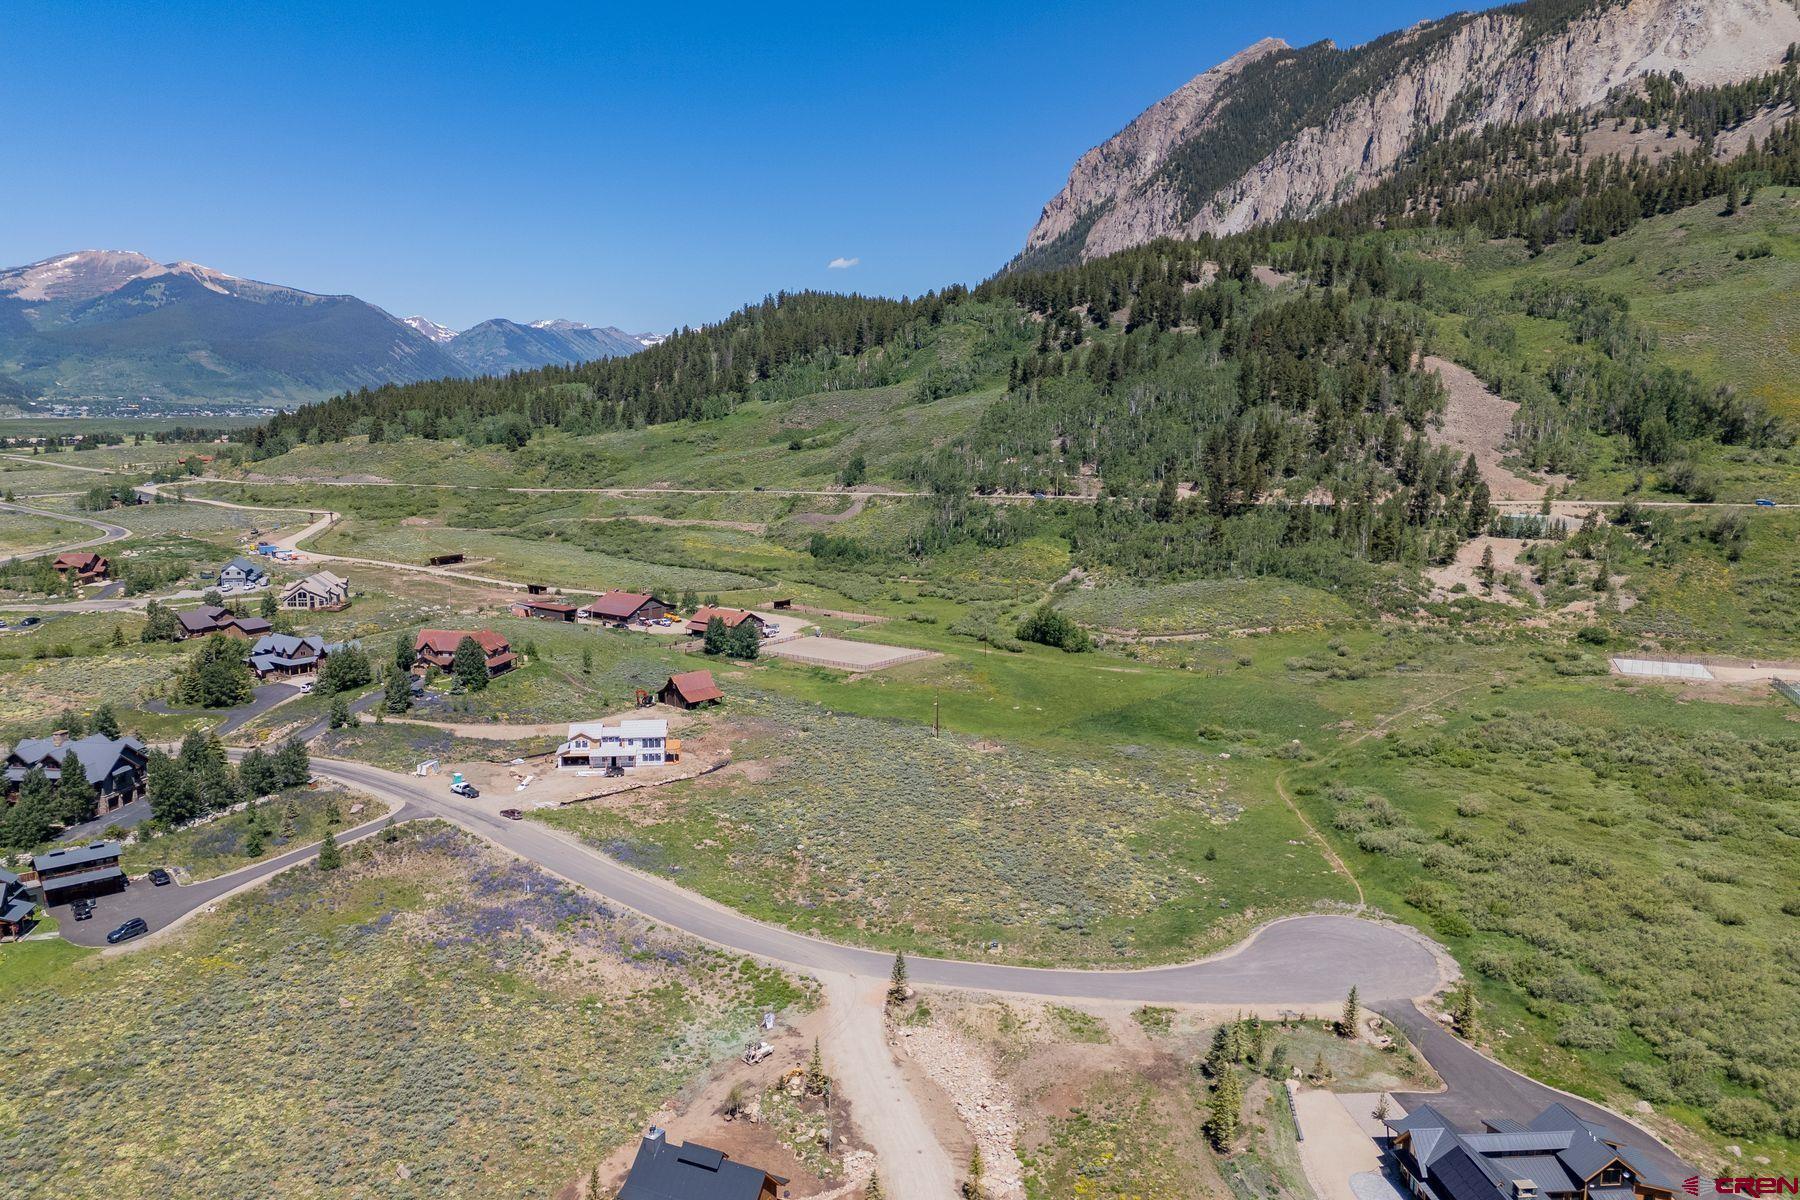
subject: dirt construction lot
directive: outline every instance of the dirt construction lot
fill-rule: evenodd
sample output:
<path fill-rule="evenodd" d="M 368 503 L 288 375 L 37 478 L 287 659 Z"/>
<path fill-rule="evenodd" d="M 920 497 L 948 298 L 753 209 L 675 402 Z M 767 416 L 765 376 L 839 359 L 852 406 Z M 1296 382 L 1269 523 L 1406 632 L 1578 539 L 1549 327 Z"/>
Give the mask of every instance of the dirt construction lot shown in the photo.
<path fill-rule="evenodd" d="M 904 663 L 937 656 L 935 652 L 826 637 L 796 639 L 763 647 L 764 654 L 804 663 L 860 672 L 880 670 Z"/>

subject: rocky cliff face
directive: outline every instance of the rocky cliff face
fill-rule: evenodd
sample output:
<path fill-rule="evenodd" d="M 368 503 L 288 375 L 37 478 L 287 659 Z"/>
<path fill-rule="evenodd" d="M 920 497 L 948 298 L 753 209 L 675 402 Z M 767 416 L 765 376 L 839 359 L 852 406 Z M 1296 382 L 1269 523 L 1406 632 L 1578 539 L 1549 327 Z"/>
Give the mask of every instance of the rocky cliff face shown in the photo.
<path fill-rule="evenodd" d="M 1800 12 L 1791 0 L 1627 0 L 1601 5 L 1552 34 L 1536 35 L 1523 14 L 1502 11 L 1419 26 L 1393 42 L 1401 51 L 1410 40 L 1422 48 L 1379 80 L 1268 147 L 1268 153 L 1239 177 L 1208 195 L 1195 195 L 1169 167 L 1172 154 L 1209 136 L 1230 114 L 1234 87 L 1247 66 L 1288 49 L 1276 39 L 1262 41 L 1191 81 L 1078 161 L 1066 186 L 1046 206 L 1027 241 L 1023 258 L 1094 258 L 1162 237 L 1236 232 L 1287 215 L 1308 215 L 1369 187 L 1391 170 L 1426 127 L 1442 123 L 1456 105 L 1456 126 L 1473 128 L 1585 108 L 1602 101 L 1613 88 L 1650 72 L 1680 70 L 1695 84 L 1720 84 L 1777 68 L 1788 46 L 1800 40 Z"/>

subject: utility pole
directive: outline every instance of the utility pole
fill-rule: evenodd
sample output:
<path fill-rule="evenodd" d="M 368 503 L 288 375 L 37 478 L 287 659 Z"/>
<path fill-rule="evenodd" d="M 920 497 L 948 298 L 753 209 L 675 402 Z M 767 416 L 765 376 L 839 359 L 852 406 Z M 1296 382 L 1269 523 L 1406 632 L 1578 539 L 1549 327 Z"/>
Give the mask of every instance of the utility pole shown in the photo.
<path fill-rule="evenodd" d="M 933 711 L 933 732 L 934 736 L 938 736 L 941 731 L 940 712 L 940 699 L 934 694 Z"/>

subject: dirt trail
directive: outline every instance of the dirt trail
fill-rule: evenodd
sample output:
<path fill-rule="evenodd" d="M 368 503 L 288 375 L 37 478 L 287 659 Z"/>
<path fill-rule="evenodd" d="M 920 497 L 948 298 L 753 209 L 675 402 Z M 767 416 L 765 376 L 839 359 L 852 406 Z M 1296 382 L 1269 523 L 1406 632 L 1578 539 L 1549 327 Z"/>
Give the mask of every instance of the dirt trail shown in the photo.
<path fill-rule="evenodd" d="M 820 973 L 830 1011 L 821 1042 L 825 1065 L 855 1114 L 864 1140 L 876 1151 L 884 1192 L 897 1200 L 942 1200 L 955 1194 L 956 1173 L 945 1150 L 931 1130 L 924 1113 L 888 1047 L 885 1021 L 886 980 Z"/>
<path fill-rule="evenodd" d="M 1442 429 L 1432 440 L 1457 452 L 1459 458 L 1474 453 L 1481 475 L 1496 500 L 1532 500 L 1541 498 L 1547 489 L 1542 483 L 1521 478 L 1502 465 L 1502 447 L 1510 432 L 1518 405 L 1495 394 L 1467 368 L 1438 356 L 1427 356 L 1422 364 L 1439 375 L 1449 396 Z"/>

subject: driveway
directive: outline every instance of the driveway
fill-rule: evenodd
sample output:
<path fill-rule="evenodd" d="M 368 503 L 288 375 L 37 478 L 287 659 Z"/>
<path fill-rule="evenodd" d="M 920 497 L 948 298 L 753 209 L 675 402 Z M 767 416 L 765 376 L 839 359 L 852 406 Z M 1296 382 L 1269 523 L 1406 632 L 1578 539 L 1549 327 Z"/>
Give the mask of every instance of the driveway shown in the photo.
<path fill-rule="evenodd" d="M 152 813 L 148 798 L 140 798 L 108 813 L 103 814 L 91 821 L 67 828 L 57 835 L 57 840 L 67 842 L 85 842 L 102 836 L 107 829 L 114 826 L 124 829 L 134 828 L 150 818 Z"/>
<path fill-rule="evenodd" d="M 129 917 L 144 917 L 152 934 L 171 927 L 204 906 L 242 888 L 256 885 L 284 870 L 316 857 L 317 842 L 291 849 L 275 857 L 205 881 L 189 885 L 170 884 L 159 888 L 143 879 L 131 883 L 124 891 L 97 898 L 93 919 L 77 923 L 68 905 L 53 906 L 50 913 L 59 921 L 61 935 L 72 943 L 92 947 L 105 947 L 105 935 Z M 339 845 L 346 845 L 379 830 L 391 816 L 396 822 L 414 819 L 424 814 L 401 807 L 396 811 L 384 814 L 335 835 Z M 126 945 L 141 945 L 143 937 Z"/>
<path fill-rule="evenodd" d="M 1606 1109 L 1555 1090 L 1507 1068 L 1458 1039 L 1409 1000 L 1398 1000 L 1372 1005 L 1401 1029 L 1447 1084 L 1443 1093 L 1393 1093 L 1406 1112 L 1428 1103 L 1465 1130 L 1479 1130 L 1483 1120 L 1502 1116 L 1527 1123 L 1551 1103 L 1562 1103 L 1582 1119 L 1607 1128 L 1622 1143 L 1638 1151 L 1673 1184 L 1698 1173 L 1649 1134 Z"/>
<path fill-rule="evenodd" d="M 297 683 L 264 683 L 254 687 L 252 700 L 247 704 L 224 711 L 224 720 L 212 731 L 222 737 L 232 732 L 281 703 L 302 693 Z M 144 703 L 145 710 L 167 715 L 213 715 L 220 710 L 174 708 L 162 701 L 152 700 Z"/>

